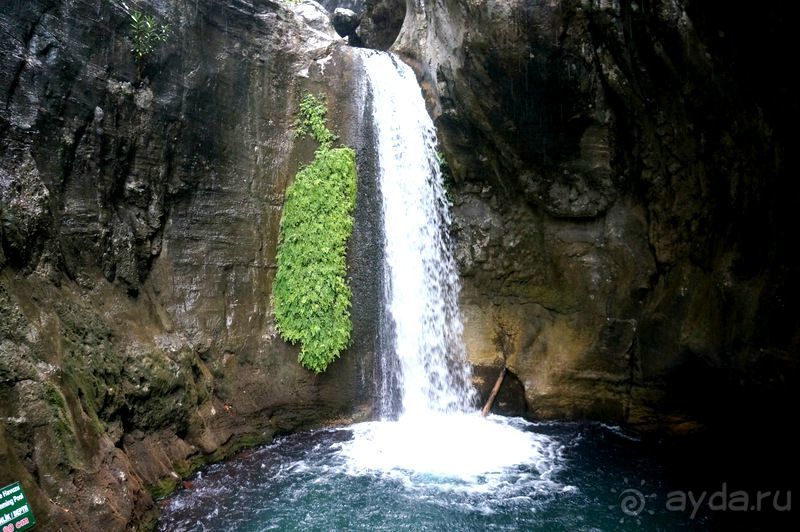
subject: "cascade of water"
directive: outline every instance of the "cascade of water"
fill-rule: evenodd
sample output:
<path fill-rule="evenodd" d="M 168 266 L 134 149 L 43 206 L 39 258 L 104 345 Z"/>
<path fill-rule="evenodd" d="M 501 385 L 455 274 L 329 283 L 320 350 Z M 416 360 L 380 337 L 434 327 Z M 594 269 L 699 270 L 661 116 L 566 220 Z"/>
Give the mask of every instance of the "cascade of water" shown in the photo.
<path fill-rule="evenodd" d="M 506 482 L 505 472 L 522 464 L 534 464 L 543 477 L 556 461 L 550 441 L 525 429 L 525 420 L 483 419 L 477 409 L 462 337 L 463 326 L 458 306 L 459 281 L 448 235 L 450 216 L 436 149 L 436 134 L 412 69 L 390 53 L 363 50 L 361 58 L 371 92 L 382 206 L 384 245 L 384 295 L 381 340 L 379 406 L 382 421 L 352 425 L 353 438 L 342 445 L 340 452 L 348 472 L 356 475 L 377 473 L 406 479 L 409 485 L 427 485 L 427 475 L 467 482 L 471 489 L 486 489 L 487 483 Z M 525 476 L 538 483 L 544 478 Z"/>
<path fill-rule="evenodd" d="M 302 523 L 313 528 L 486 528 L 478 524 L 482 518 L 494 528 L 529 528 L 539 516 L 534 504 L 556 493 L 569 493 L 574 489 L 553 480 L 561 466 L 561 446 L 554 438 L 533 431 L 533 424 L 519 418 L 483 417 L 477 411 L 462 339 L 463 326 L 457 303 L 459 282 L 447 232 L 450 216 L 436 153 L 435 131 L 412 70 L 390 53 L 361 50 L 361 56 L 371 94 L 384 238 L 384 298 L 381 314 L 379 406 L 382 419 L 308 433 L 301 449 L 285 439 L 287 455 L 276 460 L 271 453 L 280 454 L 281 442 L 270 447 L 268 457 L 259 457 L 260 467 L 244 466 L 247 473 L 264 479 L 259 483 L 244 482 L 234 490 L 237 499 L 248 490 L 270 500 L 277 492 L 280 503 L 258 517 L 278 529 L 282 523 Z M 209 499 L 199 499 L 204 511 L 227 516 L 241 505 L 233 503 L 219 512 L 223 492 L 230 492 L 229 476 Z M 180 501 L 171 508 L 177 514 L 185 503 Z M 196 527 L 189 511 L 186 528 Z M 441 521 L 429 521 L 441 514 Z M 522 516 L 537 516 L 521 521 Z"/>
<path fill-rule="evenodd" d="M 376 130 L 380 188 L 382 200 L 385 254 L 384 302 L 386 325 L 380 364 L 382 369 L 381 416 L 386 417 L 397 415 L 413 417 L 433 413 L 465 412 L 474 406 L 474 393 L 462 338 L 463 326 L 458 305 L 459 281 L 448 235 L 450 215 L 436 148 L 436 134 L 414 74 L 410 67 L 390 53 L 365 51 L 362 57 L 373 99 L 373 121 Z M 399 396 L 400 412 L 396 411 Z"/>

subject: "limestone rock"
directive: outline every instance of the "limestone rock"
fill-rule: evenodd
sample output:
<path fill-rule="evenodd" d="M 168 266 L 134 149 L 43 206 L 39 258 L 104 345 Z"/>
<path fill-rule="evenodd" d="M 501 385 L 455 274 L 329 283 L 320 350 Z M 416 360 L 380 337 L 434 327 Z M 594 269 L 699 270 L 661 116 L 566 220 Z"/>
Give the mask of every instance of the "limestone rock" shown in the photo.
<path fill-rule="evenodd" d="M 397 38 L 404 23 L 407 8 L 405 0 L 367 0 L 359 31 L 359 35 L 364 47 L 382 50 L 389 49 Z"/>
<path fill-rule="evenodd" d="M 374 207 L 361 195 L 371 184 L 362 182 L 351 249 L 354 344 L 323 376 L 312 375 L 297 364 L 297 348 L 284 343 L 276 334 L 269 301 L 284 191 L 298 168 L 312 159 L 314 144 L 295 138 L 292 127 L 299 98 L 306 90 L 325 95 L 330 107 L 329 120 L 345 144 L 364 146 L 358 66 L 352 51 L 335 35 L 326 12 L 314 2 L 236 1 L 156 2 L 151 14 L 169 26 L 169 38 L 138 64 L 130 51 L 129 16 L 117 1 L 92 4 L 43 0 L 8 5 L 0 11 L 0 86 L 4 103 L 0 112 L 0 443 L 0 484 L 22 480 L 42 529 L 94 530 L 99 522 L 108 530 L 149 529 L 158 510 L 153 501 L 193 468 L 284 432 L 347 416 L 368 406 L 380 277 L 371 267 L 378 249 Z"/>
<path fill-rule="evenodd" d="M 332 35 L 332 29 L 330 17 L 326 9 L 322 7 L 319 3 L 313 0 L 303 0 L 291 6 L 294 12 L 306 26 L 324 35 Z"/>
<path fill-rule="evenodd" d="M 337 8 L 347 9 L 359 14 L 364 12 L 365 8 L 365 4 L 371 0 L 320 0 L 320 4 L 332 14 Z"/>

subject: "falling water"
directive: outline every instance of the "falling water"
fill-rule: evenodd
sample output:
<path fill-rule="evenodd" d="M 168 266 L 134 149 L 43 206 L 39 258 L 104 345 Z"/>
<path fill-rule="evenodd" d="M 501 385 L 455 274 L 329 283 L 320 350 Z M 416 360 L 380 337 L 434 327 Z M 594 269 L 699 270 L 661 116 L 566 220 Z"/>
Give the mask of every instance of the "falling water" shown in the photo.
<path fill-rule="evenodd" d="M 390 53 L 360 51 L 371 91 L 382 200 L 385 265 L 381 370 L 381 420 L 296 434 L 226 464 L 214 465 L 193 477 L 193 489 L 183 491 L 169 501 L 158 530 L 174 532 L 205 530 L 587 530 L 640 528 L 637 514 L 626 513 L 619 496 L 630 478 L 659 480 L 650 463 L 631 453 L 631 440 L 603 427 L 536 424 L 518 418 L 482 417 L 474 406 L 457 302 L 459 283 L 447 235 L 449 215 L 436 156 L 435 132 L 412 71 Z M 698 525 L 681 521 L 678 511 L 654 514 L 655 504 L 640 515 L 655 529 L 683 530 Z"/>
<path fill-rule="evenodd" d="M 413 485 L 422 474 L 467 481 L 493 474 L 499 482 L 509 468 L 521 464 L 536 464 L 541 474 L 554 466 L 551 442 L 504 419 L 483 419 L 477 411 L 471 373 L 462 340 L 463 326 L 458 305 L 459 281 L 448 235 L 450 216 L 436 149 L 436 134 L 413 71 L 393 54 L 363 50 L 362 59 L 372 97 L 373 119 L 376 134 L 384 235 L 384 321 L 381 358 L 380 421 L 352 426 L 354 438 L 343 445 L 341 451 L 353 475 L 373 472 L 404 476 Z M 486 452 L 500 445 L 502 453 Z"/>
<path fill-rule="evenodd" d="M 251 530 L 298 528 L 327 529 L 523 529 L 544 522 L 538 512 L 560 497 L 572 497 L 574 488 L 555 479 L 563 464 L 560 441 L 536 430 L 536 425 L 519 418 L 483 417 L 478 412 L 462 337 L 463 327 L 457 303 L 459 282 L 448 236 L 450 217 L 436 154 L 435 130 L 427 113 L 422 95 L 412 70 L 391 53 L 361 50 L 361 57 L 371 93 L 382 209 L 384 242 L 384 287 L 379 420 L 302 434 L 266 448 L 265 454 L 235 470 L 234 476 L 245 482 L 230 482 L 227 473 L 208 472 L 209 480 L 197 477 L 195 492 L 172 500 L 160 530 L 199 530 L 197 515 L 202 515 L 201 526 L 220 524 L 224 529 Z M 240 502 L 256 501 L 257 511 Z"/>
<path fill-rule="evenodd" d="M 404 63 L 389 53 L 364 52 L 364 64 L 373 98 L 373 122 L 376 130 L 380 187 L 385 241 L 384 288 L 385 316 L 383 350 L 381 354 L 382 381 L 380 413 L 384 418 L 400 415 L 413 417 L 432 412 L 440 413 L 465 412 L 473 406 L 474 394 L 462 339 L 463 326 L 458 306 L 459 281 L 447 231 L 450 223 L 449 204 L 446 197 L 436 149 L 436 132 L 427 111 L 414 72 Z"/>

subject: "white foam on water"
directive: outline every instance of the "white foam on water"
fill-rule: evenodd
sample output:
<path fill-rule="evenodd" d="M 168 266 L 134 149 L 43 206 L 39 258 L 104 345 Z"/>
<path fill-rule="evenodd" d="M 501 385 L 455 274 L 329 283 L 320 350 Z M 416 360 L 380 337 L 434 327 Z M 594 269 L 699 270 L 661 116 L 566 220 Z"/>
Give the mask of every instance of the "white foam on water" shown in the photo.
<path fill-rule="evenodd" d="M 463 324 L 458 302 L 460 282 L 449 239 L 450 204 L 446 196 L 437 148 L 436 133 L 413 70 L 391 53 L 364 50 L 361 56 L 372 98 L 373 121 L 376 135 L 384 236 L 384 314 L 390 325 L 384 328 L 381 357 L 382 381 L 380 412 L 384 420 L 351 426 L 353 437 L 339 448 L 346 472 L 352 475 L 379 475 L 397 479 L 408 487 L 477 493 L 507 488 L 509 497 L 563 488 L 550 479 L 559 464 L 558 445 L 549 437 L 533 432 L 526 421 L 495 417 L 483 418 L 475 410 L 475 395 L 463 340 Z M 391 394 L 399 395 L 400 410 L 392 403 Z"/>
<path fill-rule="evenodd" d="M 401 418 L 397 421 L 368 422 L 352 426 L 354 438 L 344 444 L 341 452 L 353 473 L 401 471 L 418 476 L 426 475 L 443 480 L 454 479 L 466 482 L 479 482 L 482 476 L 493 473 L 501 473 L 520 464 L 533 465 L 541 478 L 548 478 L 555 467 L 556 455 L 553 442 L 545 436 L 517 428 L 501 418 L 491 417 L 485 420 L 479 413 L 467 414 L 432 414 Z"/>
<path fill-rule="evenodd" d="M 352 476 L 372 476 L 400 482 L 408 491 L 446 506 L 457 504 L 458 498 L 439 499 L 438 493 L 460 494 L 466 498 L 461 502 L 476 511 L 487 513 L 493 512 L 498 502 L 508 503 L 513 498 L 552 494 L 572 489 L 552 479 L 562 466 L 561 445 L 549 436 L 533 432 L 524 420 L 492 416 L 483 419 L 478 412 L 466 414 L 432 414 L 425 416 L 404 417 L 398 420 L 361 423 L 352 426 L 353 439 L 342 443 L 338 453 L 343 459 L 342 472 Z"/>

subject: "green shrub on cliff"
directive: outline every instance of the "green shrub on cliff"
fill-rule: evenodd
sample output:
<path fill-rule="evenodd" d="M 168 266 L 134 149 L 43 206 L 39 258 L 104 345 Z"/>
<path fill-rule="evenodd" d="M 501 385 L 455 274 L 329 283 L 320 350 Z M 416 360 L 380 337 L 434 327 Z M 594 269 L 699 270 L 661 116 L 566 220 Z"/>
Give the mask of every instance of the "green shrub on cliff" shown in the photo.
<path fill-rule="evenodd" d="M 352 231 L 356 192 L 355 152 L 349 147 L 331 148 L 334 136 L 325 125 L 326 108 L 322 100 L 307 94 L 301 102 L 298 133 L 311 135 L 321 144 L 312 163 L 300 170 L 287 190 L 280 230 L 277 260 L 278 268 L 273 287 L 273 303 L 278 329 L 284 339 L 292 343 L 301 343 L 299 362 L 308 369 L 320 373 L 348 346 L 352 327 L 350 319 L 351 292 L 346 279 L 346 245 Z"/>
<path fill-rule="evenodd" d="M 299 106 L 300 116 L 296 124 L 296 136 L 301 137 L 311 134 L 320 144 L 321 149 L 328 149 L 336 139 L 335 135 L 326 127 L 326 119 L 327 109 L 324 100 L 320 99 L 309 93 L 304 96 L 301 101 Z"/>
<path fill-rule="evenodd" d="M 132 44 L 131 51 L 137 60 L 141 61 L 155 50 L 158 43 L 166 41 L 168 29 L 166 25 L 158 23 L 154 16 L 145 14 L 137 10 L 133 10 L 130 14 L 130 36 Z"/>

